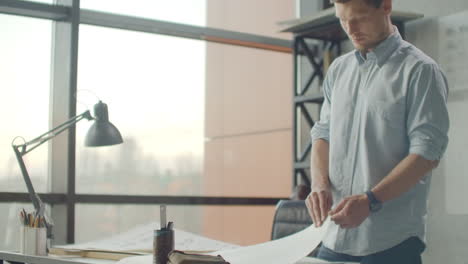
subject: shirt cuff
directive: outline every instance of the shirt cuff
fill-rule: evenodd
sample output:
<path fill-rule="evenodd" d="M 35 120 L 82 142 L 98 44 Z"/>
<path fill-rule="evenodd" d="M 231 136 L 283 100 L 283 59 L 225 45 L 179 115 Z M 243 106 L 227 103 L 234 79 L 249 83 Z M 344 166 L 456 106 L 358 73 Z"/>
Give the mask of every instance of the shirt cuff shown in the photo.
<path fill-rule="evenodd" d="M 311 130 L 311 133 L 312 143 L 317 140 L 319 139 L 323 139 L 329 142 L 329 130 L 326 128 L 322 126 L 320 126 L 317 122 Z"/>
<path fill-rule="evenodd" d="M 410 154 L 417 154 L 428 160 L 441 160 L 442 157 L 445 151 L 446 147 L 447 144 L 438 144 L 430 139 L 419 139 L 415 141 L 417 142 L 412 142 L 409 151 Z"/>

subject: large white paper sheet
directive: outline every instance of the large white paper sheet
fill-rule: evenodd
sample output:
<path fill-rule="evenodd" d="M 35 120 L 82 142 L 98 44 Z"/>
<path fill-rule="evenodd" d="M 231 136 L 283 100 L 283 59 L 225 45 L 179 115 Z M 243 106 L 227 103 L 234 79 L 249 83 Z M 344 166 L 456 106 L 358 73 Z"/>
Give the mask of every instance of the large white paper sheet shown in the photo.
<path fill-rule="evenodd" d="M 229 250 L 224 250 L 211 253 L 214 255 L 221 255 L 224 259 L 232 264 L 292 264 L 297 262 L 309 254 L 313 249 L 317 247 L 322 240 L 330 223 L 328 218 L 321 227 L 317 228 L 313 225 L 312 225 L 298 233 L 279 239 L 260 244 Z"/>
<path fill-rule="evenodd" d="M 153 255 L 143 255 L 145 256 L 140 256 L 130 257 L 123 259 L 116 263 L 117 264 L 152 264 L 153 259 Z M 307 257 L 309 258 L 303 258 L 300 260 L 294 263 L 295 264 L 327 264 L 332 263 L 326 261 L 315 258 Z M 267 264 L 267 262 L 263 262 L 263 261 L 264 260 L 255 258 L 255 259 L 248 263 L 257 264 Z M 333 262 L 333 264 L 357 264 L 355 263 L 351 263 Z M 231 264 L 237 264 L 232 262 L 231 262 Z M 289 263 L 282 263 L 285 264 L 291 264 Z"/>
<path fill-rule="evenodd" d="M 313 225 L 297 233 L 277 240 L 255 245 L 233 249 L 217 251 L 209 254 L 212 255 L 221 255 L 227 261 L 232 264 L 292 264 L 296 263 L 307 264 L 329 263 L 328 262 L 312 258 L 304 259 L 322 240 L 331 220 L 327 219 L 321 227 L 317 228 Z M 118 264 L 152 264 L 152 255 L 146 255 L 144 256 L 139 256 L 126 258 L 119 261 Z"/>
<path fill-rule="evenodd" d="M 153 264 L 153 255 L 143 255 L 145 256 L 140 256 L 130 257 L 122 259 L 115 264 Z"/>

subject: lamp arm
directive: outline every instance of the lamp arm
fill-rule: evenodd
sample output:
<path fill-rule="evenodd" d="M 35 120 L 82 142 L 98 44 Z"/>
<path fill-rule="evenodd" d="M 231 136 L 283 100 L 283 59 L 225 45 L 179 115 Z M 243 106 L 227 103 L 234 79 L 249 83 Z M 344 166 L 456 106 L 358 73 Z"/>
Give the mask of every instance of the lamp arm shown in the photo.
<path fill-rule="evenodd" d="M 46 234 L 47 238 L 52 239 L 53 237 L 52 230 L 53 224 L 51 220 L 44 212 L 45 208 L 43 203 L 39 196 L 35 191 L 31 181 L 23 159 L 21 154 L 18 149 L 17 146 L 13 146 L 14 151 L 22 172 L 23 178 L 26 184 L 30 198 L 33 203 L 36 212 L 36 216 L 40 216 L 44 217 L 46 229 Z"/>
<path fill-rule="evenodd" d="M 46 218 L 47 231 L 47 235 L 50 239 L 52 236 L 52 224 L 48 218 L 44 214 L 44 206 L 42 201 L 35 191 L 31 180 L 23 159 L 23 156 L 30 152 L 44 143 L 68 129 L 78 122 L 84 119 L 92 120 L 93 118 L 91 115 L 89 109 L 81 114 L 74 117 L 68 120 L 49 131 L 30 141 L 18 145 L 12 144 L 13 149 L 18 162 L 31 200 L 38 215 Z"/>
<path fill-rule="evenodd" d="M 68 129 L 75 124 L 83 119 L 92 120 L 93 118 L 91 115 L 89 109 L 81 114 L 74 117 L 68 120 L 54 128 L 35 138 L 31 140 L 20 145 L 13 145 L 19 149 L 21 155 L 23 156 L 59 134 Z"/>
<path fill-rule="evenodd" d="M 23 178 L 26 184 L 30 198 L 32 201 L 35 209 L 38 211 L 42 205 L 42 201 L 36 193 L 33 186 L 31 181 L 23 159 L 21 154 L 18 148 L 21 146 L 13 146 L 13 149 L 15 153 L 15 155 L 20 166 L 21 171 L 23 176 Z"/>

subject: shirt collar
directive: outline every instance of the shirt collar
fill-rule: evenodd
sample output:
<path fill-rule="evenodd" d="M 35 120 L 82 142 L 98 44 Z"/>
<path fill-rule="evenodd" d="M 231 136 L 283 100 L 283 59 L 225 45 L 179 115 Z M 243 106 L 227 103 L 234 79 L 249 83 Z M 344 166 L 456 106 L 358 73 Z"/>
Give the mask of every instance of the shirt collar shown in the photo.
<path fill-rule="evenodd" d="M 378 64 L 380 68 L 398 47 L 402 39 L 402 38 L 396 26 L 393 26 L 394 32 L 388 36 L 385 40 L 380 43 L 371 51 L 367 53 L 367 59 L 371 59 L 376 58 Z M 366 61 L 366 60 L 363 56 L 359 50 L 355 50 L 355 55 L 360 65 Z"/>

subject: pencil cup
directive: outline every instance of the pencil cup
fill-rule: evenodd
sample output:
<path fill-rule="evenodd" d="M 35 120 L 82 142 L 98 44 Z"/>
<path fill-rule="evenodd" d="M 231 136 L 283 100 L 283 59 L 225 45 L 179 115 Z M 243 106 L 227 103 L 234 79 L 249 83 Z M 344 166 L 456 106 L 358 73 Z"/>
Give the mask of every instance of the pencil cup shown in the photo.
<path fill-rule="evenodd" d="M 46 228 L 36 228 L 24 226 L 21 226 L 20 233 L 20 253 L 27 255 L 32 255 L 45 256 L 47 255 L 46 250 L 47 239 L 46 232 Z"/>
<path fill-rule="evenodd" d="M 168 260 L 168 255 L 174 248 L 174 229 L 162 229 L 160 230 L 154 230 L 153 251 L 153 264 L 167 264 Z"/>

